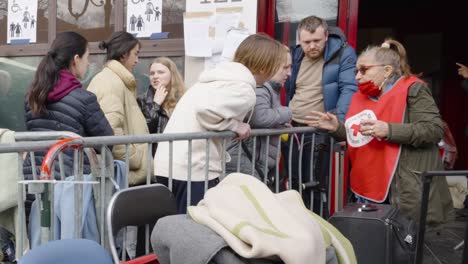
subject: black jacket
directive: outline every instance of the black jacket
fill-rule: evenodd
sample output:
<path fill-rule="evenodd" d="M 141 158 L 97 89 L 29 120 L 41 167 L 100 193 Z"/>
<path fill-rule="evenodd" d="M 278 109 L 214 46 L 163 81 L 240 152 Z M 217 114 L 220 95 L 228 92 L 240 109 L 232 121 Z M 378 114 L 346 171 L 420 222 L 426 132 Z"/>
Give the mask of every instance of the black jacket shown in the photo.
<path fill-rule="evenodd" d="M 102 111 L 95 95 L 81 88 L 72 91 L 56 102 L 47 104 L 46 106 L 47 112 L 39 116 L 34 116 L 27 102 L 25 104 L 25 111 L 26 129 L 29 131 L 67 131 L 75 133 L 83 137 L 98 136 L 109 136 L 113 135 L 113 131 Z M 73 159 L 74 155 L 73 150 L 66 150 L 63 156 L 65 176 L 69 176 L 73 175 Z M 32 179 L 32 168 L 30 159 L 28 155 L 23 164 L 23 170 L 25 179 Z M 40 152 L 35 152 L 36 173 L 40 174 L 39 170 L 45 155 L 45 150 Z M 58 162 L 55 162 L 55 178 L 59 180 L 60 176 Z M 83 171 L 86 174 L 90 173 L 89 163 L 86 158 Z"/>
<path fill-rule="evenodd" d="M 154 96 L 156 91 L 150 85 L 146 93 L 139 96 L 137 100 L 139 106 L 143 113 L 145 117 L 148 128 L 151 134 L 155 134 L 162 133 L 168 122 L 169 117 L 166 111 L 158 104 L 153 101 Z M 152 153 L 154 157 L 154 155 L 157 147 L 157 143 L 154 143 L 152 149 Z"/>

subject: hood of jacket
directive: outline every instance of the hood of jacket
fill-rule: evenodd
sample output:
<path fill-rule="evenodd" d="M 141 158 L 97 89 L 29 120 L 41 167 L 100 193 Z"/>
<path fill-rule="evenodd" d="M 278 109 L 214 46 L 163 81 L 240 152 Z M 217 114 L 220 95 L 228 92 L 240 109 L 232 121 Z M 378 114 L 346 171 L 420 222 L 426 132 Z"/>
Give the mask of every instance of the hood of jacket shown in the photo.
<path fill-rule="evenodd" d="M 59 101 L 64 97 L 74 90 L 82 87 L 82 85 L 78 79 L 69 71 L 65 70 L 60 70 L 58 74 L 58 79 L 53 89 L 48 93 L 47 100 L 50 103 L 58 102 Z"/>
<path fill-rule="evenodd" d="M 105 67 L 106 67 L 119 76 L 119 78 L 123 81 L 125 85 L 130 91 L 135 92 L 136 90 L 136 82 L 135 78 L 131 72 L 122 64 L 119 62 L 115 60 L 111 60 L 106 63 Z"/>
<path fill-rule="evenodd" d="M 343 32 L 343 31 L 336 27 L 329 27 L 329 34 L 327 44 L 324 51 L 324 58 L 325 62 L 326 62 L 333 58 L 336 53 L 347 43 L 347 40 Z"/>
<path fill-rule="evenodd" d="M 199 80 L 200 83 L 206 83 L 218 81 L 224 81 L 228 82 L 233 81 L 237 81 L 235 82 L 241 81 L 250 84 L 254 90 L 256 86 L 256 82 L 254 77 L 248 68 L 241 64 L 236 62 L 224 62 L 217 65 L 215 69 L 205 71 L 200 75 Z"/>
<path fill-rule="evenodd" d="M 275 93 L 280 94 L 281 87 L 282 87 L 281 83 L 276 81 L 271 80 L 266 82 L 265 81 L 264 86 L 265 86 L 272 89 Z"/>

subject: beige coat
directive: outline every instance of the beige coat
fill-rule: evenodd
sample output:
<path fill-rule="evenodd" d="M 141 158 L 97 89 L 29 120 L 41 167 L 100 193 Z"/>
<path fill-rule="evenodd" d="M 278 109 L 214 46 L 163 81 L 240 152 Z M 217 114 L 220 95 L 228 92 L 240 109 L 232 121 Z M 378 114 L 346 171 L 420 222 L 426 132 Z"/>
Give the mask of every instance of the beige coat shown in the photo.
<path fill-rule="evenodd" d="M 140 135 L 149 133 L 145 119 L 136 101 L 136 82 L 134 76 L 118 61 L 113 60 L 106 63 L 102 71 L 96 75 L 88 86 L 88 90 L 96 94 L 99 103 L 116 136 L 129 135 Z M 146 144 L 131 144 L 129 147 L 129 161 L 130 171 L 128 179 L 130 186 L 135 185 L 142 184 L 146 181 L 148 153 Z M 113 147 L 113 153 L 114 159 L 125 160 L 125 145 L 117 145 Z"/>

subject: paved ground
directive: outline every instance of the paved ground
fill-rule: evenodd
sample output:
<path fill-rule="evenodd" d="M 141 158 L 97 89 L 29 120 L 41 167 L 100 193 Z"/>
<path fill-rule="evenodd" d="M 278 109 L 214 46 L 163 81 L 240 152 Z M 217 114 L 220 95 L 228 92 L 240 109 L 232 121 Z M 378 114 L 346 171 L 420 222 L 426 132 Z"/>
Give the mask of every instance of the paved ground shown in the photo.
<path fill-rule="evenodd" d="M 438 234 L 433 233 L 426 235 L 424 256 L 423 263 L 426 264 L 457 264 L 462 262 L 463 246 L 458 250 L 454 250 L 454 247 L 460 243 L 464 239 L 466 225 L 468 220 L 468 209 L 458 210 L 456 219 L 447 225 L 444 230 Z"/>

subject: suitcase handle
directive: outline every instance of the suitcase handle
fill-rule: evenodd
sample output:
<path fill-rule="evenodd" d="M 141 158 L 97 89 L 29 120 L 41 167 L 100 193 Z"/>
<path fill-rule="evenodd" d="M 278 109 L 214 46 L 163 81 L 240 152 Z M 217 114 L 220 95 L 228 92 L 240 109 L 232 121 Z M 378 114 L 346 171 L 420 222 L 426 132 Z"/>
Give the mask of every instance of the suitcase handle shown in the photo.
<path fill-rule="evenodd" d="M 374 204 L 365 204 L 361 205 L 357 210 L 360 212 L 370 212 L 377 211 L 378 209 L 376 205 Z"/>

